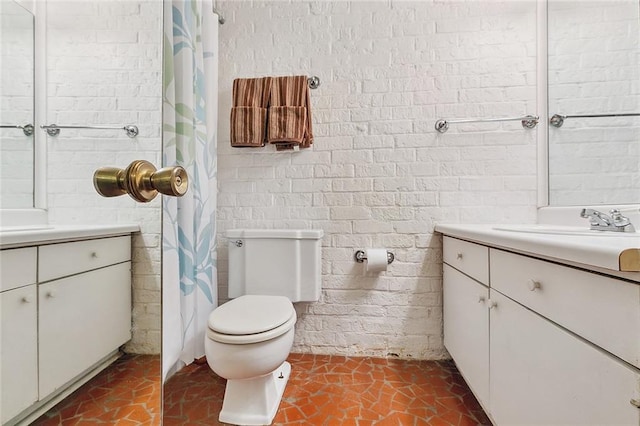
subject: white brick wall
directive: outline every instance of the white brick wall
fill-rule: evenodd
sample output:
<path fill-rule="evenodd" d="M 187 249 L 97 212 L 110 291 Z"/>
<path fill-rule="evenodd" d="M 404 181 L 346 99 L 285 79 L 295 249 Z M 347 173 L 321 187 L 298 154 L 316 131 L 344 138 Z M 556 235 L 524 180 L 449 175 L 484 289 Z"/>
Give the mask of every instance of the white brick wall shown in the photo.
<path fill-rule="evenodd" d="M 598 1 L 577 3 L 553 0 L 549 6 L 549 114 L 579 115 L 584 114 L 640 113 L 640 19 L 638 2 L 634 0 Z M 550 203 L 557 205 L 615 204 L 640 202 L 640 151 L 638 142 L 640 138 L 640 117 L 600 118 L 567 119 L 561 128 L 549 127 L 550 151 Z"/>
<path fill-rule="evenodd" d="M 406 1 L 346 2 L 249 2 L 223 1 L 218 4 L 228 22 L 220 28 L 220 116 L 218 229 L 221 235 L 230 227 L 303 228 L 324 229 L 323 290 L 319 303 L 299 304 L 294 351 L 335 354 L 439 358 L 447 356 L 442 344 L 441 237 L 432 233 L 435 222 L 519 222 L 535 220 L 536 186 L 536 131 L 523 130 L 517 122 L 455 125 L 443 136 L 433 130 L 437 118 L 501 117 L 536 112 L 535 42 L 536 10 L 535 2 L 412 2 Z M 316 140 L 311 150 L 277 154 L 273 148 L 230 149 L 228 124 L 233 78 L 293 74 L 319 75 L 323 85 L 311 92 Z M 354 250 L 367 247 L 389 247 L 397 259 L 381 276 L 363 276 L 362 265 L 353 262 Z M 226 240 L 219 238 L 219 278 L 221 303 L 227 298 Z"/>
<path fill-rule="evenodd" d="M 139 204 L 127 196 L 116 198 L 102 198 L 94 190 L 92 180 L 94 170 L 103 166 L 125 167 L 134 159 L 145 159 L 159 166 L 161 153 L 161 108 L 162 82 L 161 77 L 162 3 L 152 0 L 92 1 L 56 1 L 47 3 L 48 95 L 48 122 L 57 124 L 119 126 L 135 123 L 141 132 L 132 140 L 121 130 L 62 130 L 60 136 L 48 138 L 48 201 L 50 222 L 57 224 L 90 224 L 135 223 L 140 225 L 142 232 L 133 238 L 133 340 L 126 346 L 127 351 L 139 353 L 160 353 L 160 310 L 161 208 L 160 197 L 148 204 Z"/>

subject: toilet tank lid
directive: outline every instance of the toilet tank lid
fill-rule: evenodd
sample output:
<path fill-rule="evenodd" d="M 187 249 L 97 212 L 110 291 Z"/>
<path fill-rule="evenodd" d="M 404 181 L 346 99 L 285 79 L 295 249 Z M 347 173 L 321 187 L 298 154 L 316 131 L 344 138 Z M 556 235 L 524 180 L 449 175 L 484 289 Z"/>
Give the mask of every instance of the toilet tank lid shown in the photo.
<path fill-rule="evenodd" d="M 245 335 L 262 333 L 280 326 L 289 320 L 295 313 L 292 302 L 287 297 L 266 295 L 243 295 L 224 304 L 213 310 L 208 319 L 208 327 L 218 333 L 230 335 Z"/>
<path fill-rule="evenodd" d="M 323 230 L 293 229 L 231 229 L 226 231 L 225 236 L 228 238 L 243 238 L 247 239 L 256 238 L 269 238 L 292 239 L 321 239 L 324 234 Z"/>

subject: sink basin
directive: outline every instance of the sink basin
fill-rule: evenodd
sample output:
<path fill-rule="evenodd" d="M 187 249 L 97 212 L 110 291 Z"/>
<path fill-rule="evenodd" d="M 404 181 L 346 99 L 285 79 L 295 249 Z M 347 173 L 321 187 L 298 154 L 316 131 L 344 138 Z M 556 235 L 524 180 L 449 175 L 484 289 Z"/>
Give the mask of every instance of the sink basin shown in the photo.
<path fill-rule="evenodd" d="M 512 225 L 496 226 L 492 229 L 503 231 L 527 233 L 544 234 L 569 235 L 583 236 L 622 237 L 640 238 L 640 233 L 636 232 L 623 232 L 603 231 L 591 230 L 585 227 L 578 227 L 558 225 L 536 224 L 527 224 L 523 225 Z"/>

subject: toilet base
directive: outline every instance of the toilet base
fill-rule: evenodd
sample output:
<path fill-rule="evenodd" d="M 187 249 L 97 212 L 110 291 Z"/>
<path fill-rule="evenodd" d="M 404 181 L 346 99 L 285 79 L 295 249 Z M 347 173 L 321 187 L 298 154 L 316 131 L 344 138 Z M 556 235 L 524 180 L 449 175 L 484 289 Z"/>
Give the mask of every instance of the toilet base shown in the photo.
<path fill-rule="evenodd" d="M 271 373 L 257 378 L 238 380 L 228 380 L 226 386 L 222 409 L 219 416 L 220 422 L 238 425 L 270 425 L 277 411 L 291 371 L 291 365 L 286 361 Z"/>

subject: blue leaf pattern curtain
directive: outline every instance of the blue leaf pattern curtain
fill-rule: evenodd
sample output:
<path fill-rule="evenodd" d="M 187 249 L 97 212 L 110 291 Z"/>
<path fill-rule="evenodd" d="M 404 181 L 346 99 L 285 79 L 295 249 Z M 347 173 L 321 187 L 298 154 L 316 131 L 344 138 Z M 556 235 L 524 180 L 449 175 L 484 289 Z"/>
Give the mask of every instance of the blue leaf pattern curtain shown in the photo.
<path fill-rule="evenodd" d="M 213 14 L 211 0 L 176 0 L 164 2 L 163 105 L 163 166 L 180 165 L 186 169 L 189 177 L 189 191 L 181 198 L 163 197 L 162 255 L 163 331 L 162 347 L 163 357 L 163 378 L 204 355 L 204 336 L 207 329 L 208 315 L 217 304 L 216 229 L 215 220 L 216 198 L 216 151 L 218 55 L 218 27 L 217 16 Z"/>

